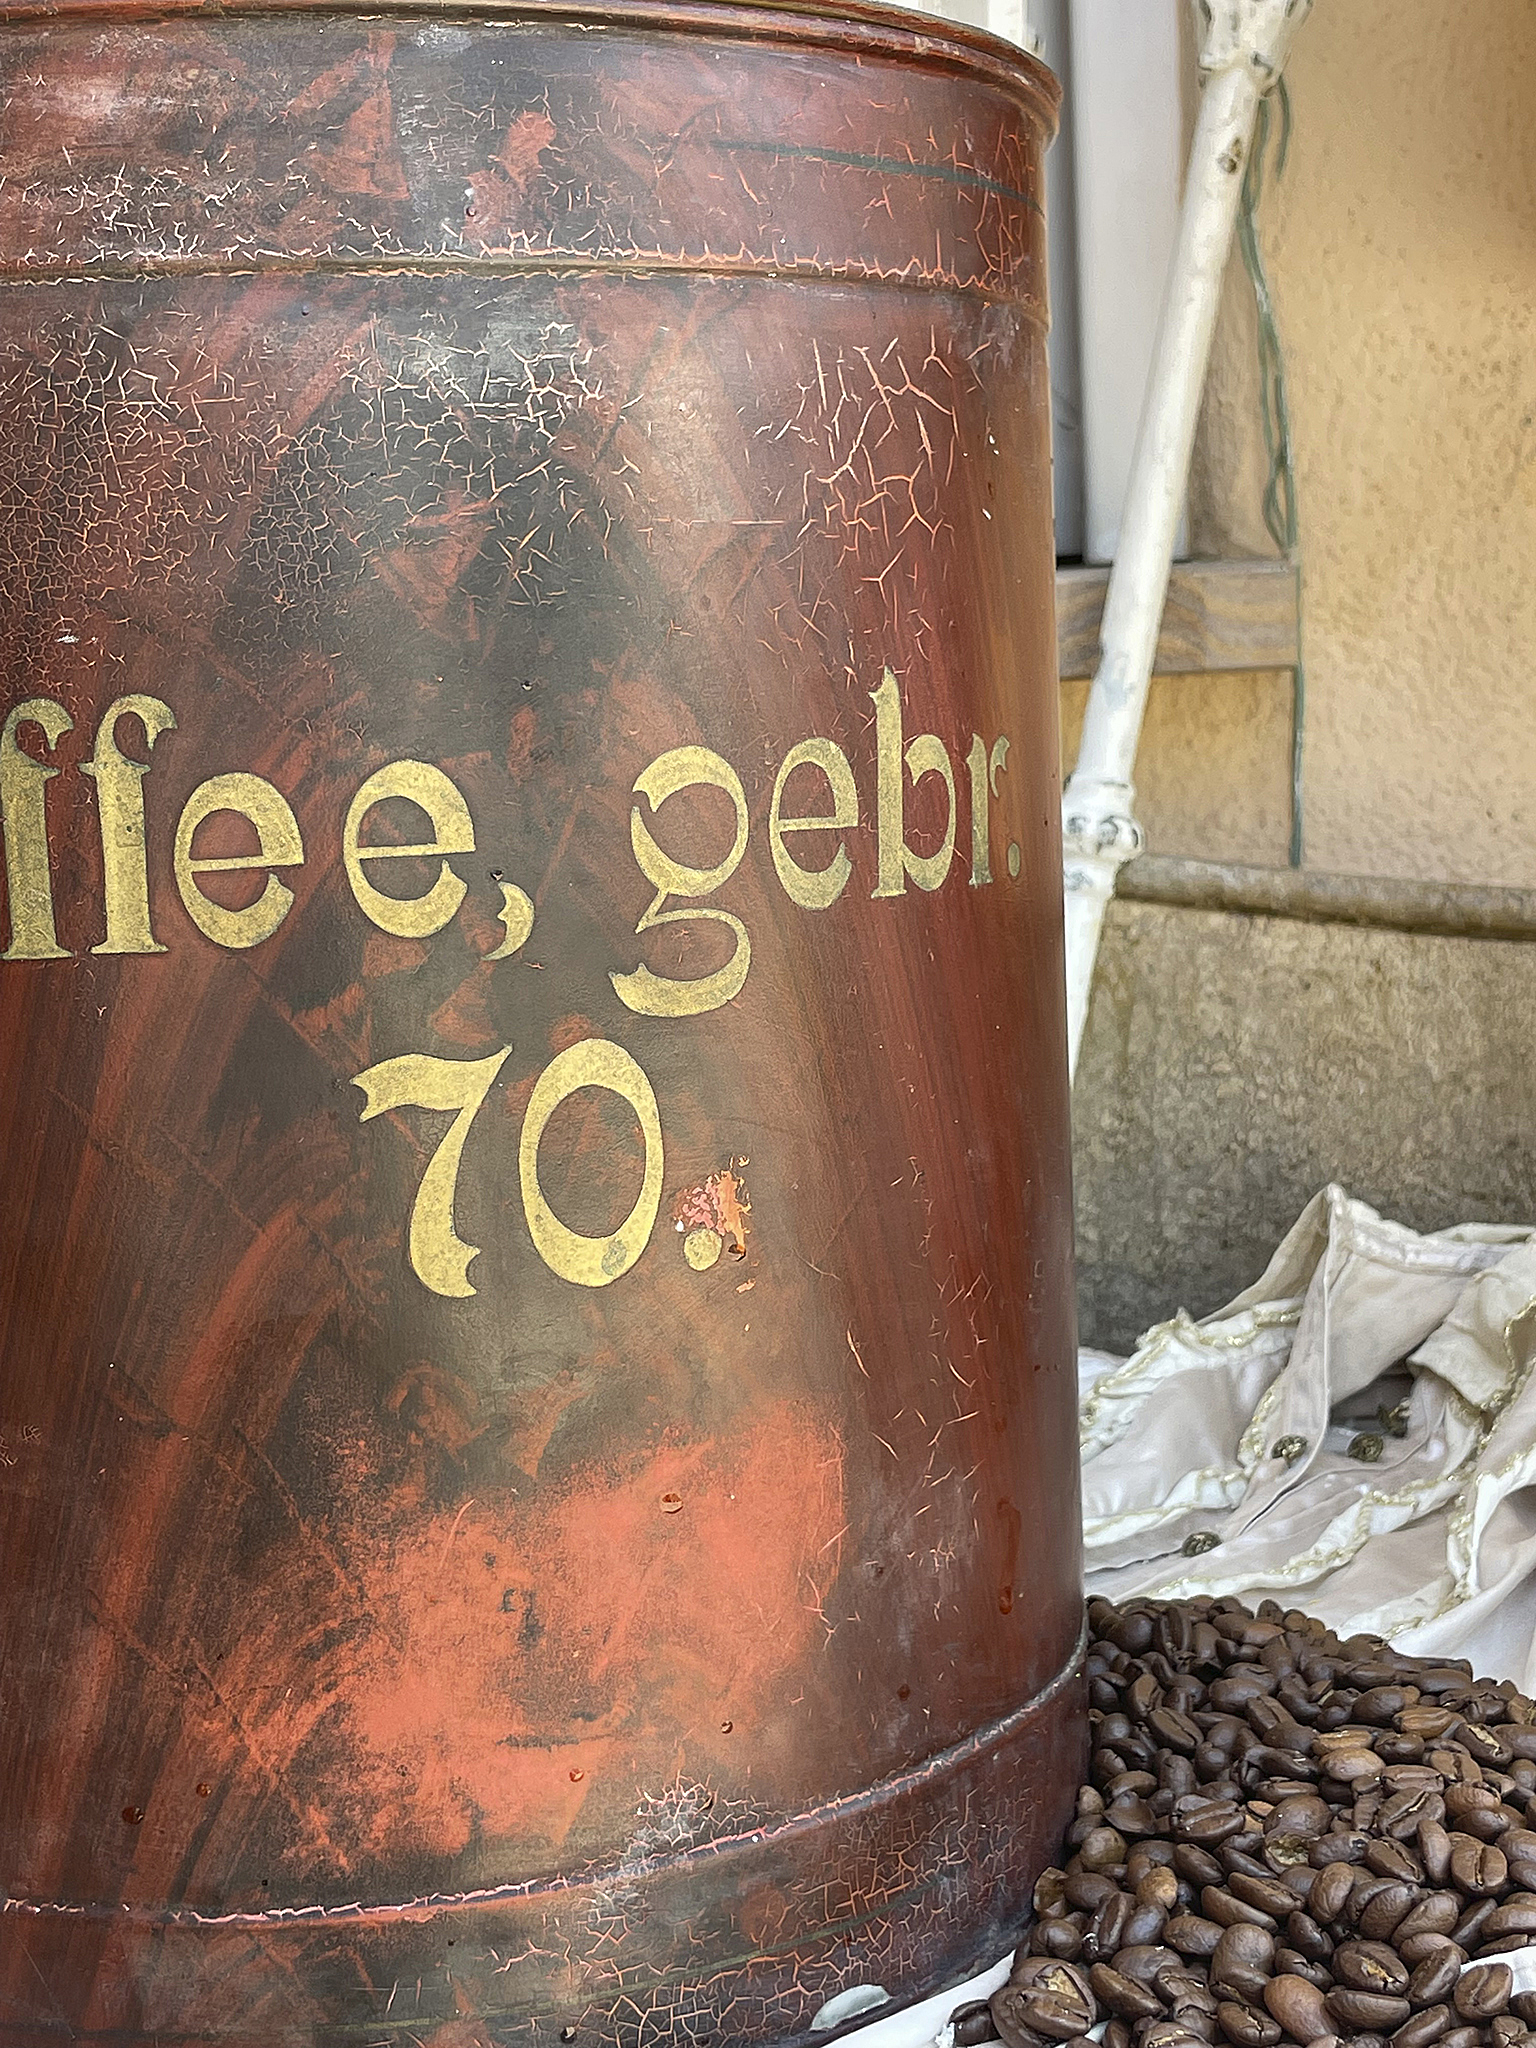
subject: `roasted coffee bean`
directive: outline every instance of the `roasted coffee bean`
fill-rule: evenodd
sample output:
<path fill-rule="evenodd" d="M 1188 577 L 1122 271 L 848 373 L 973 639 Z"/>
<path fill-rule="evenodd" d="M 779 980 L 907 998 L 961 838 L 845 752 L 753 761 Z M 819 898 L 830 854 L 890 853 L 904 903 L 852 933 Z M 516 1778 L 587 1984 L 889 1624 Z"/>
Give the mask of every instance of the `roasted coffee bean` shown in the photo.
<path fill-rule="evenodd" d="M 1258 1877 L 1242 1871 L 1230 1873 L 1226 1888 L 1245 1904 L 1255 1907 L 1278 1920 L 1283 1920 L 1294 1907 L 1296 1895 L 1287 1885 L 1270 1876 Z"/>
<path fill-rule="evenodd" d="M 1305 2045 L 1332 2031 L 1334 2023 L 1328 2013 L 1323 1992 L 1311 1983 L 1295 1976 L 1279 1976 L 1266 1983 L 1263 1995 L 1265 2004 L 1271 2016 L 1292 2040 Z"/>
<path fill-rule="evenodd" d="M 1406 1998 L 1380 1994 L 1343 1986 L 1338 1986 L 1326 1995 L 1325 2005 L 1330 2018 L 1342 2032 L 1373 2030 L 1389 2033 L 1409 2017 L 1411 2009 Z"/>
<path fill-rule="evenodd" d="M 1386 1798 L 1378 1812 L 1377 1825 L 1381 1833 L 1391 1839 L 1401 1841 L 1412 1838 L 1426 1822 L 1442 1822 L 1445 1812 L 1445 1803 L 1438 1793 L 1426 1787 L 1412 1787 L 1394 1791 Z"/>
<path fill-rule="evenodd" d="M 1275 1942 L 1271 1934 L 1260 1927 L 1238 1923 L 1227 1927 L 1210 1959 L 1210 1982 L 1215 1993 L 1253 2005 L 1262 1999 L 1264 1985 L 1272 1971 Z"/>
<path fill-rule="evenodd" d="M 1414 1968 L 1405 1993 L 1416 2008 L 1438 2003 L 1449 1997 L 1453 1991 L 1466 1957 L 1465 1952 L 1448 1940 L 1443 1942 L 1424 1960 Z"/>
<path fill-rule="evenodd" d="M 1180 1842 L 1175 1845 L 1173 1867 L 1178 1874 L 1192 1885 L 1220 1884 L 1225 1874 L 1223 1867 L 1208 1851 L 1191 1842 Z"/>
<path fill-rule="evenodd" d="M 1415 1884 L 1423 1882 L 1426 1873 L 1422 1864 L 1400 1841 L 1389 1839 L 1372 1841 L 1366 1853 L 1365 1866 L 1376 1874 Z"/>
<path fill-rule="evenodd" d="M 1158 1774 L 1161 1787 L 1176 1798 L 1186 1796 L 1198 1788 L 1198 1778 L 1190 1758 L 1172 1751 L 1164 1751 L 1159 1761 Z"/>
<path fill-rule="evenodd" d="M 1166 1944 L 1184 1956 L 1205 1959 L 1212 1955 L 1224 1930 L 1221 1924 L 1193 1914 L 1185 1914 L 1169 1918 L 1162 1933 Z"/>
<path fill-rule="evenodd" d="M 1326 1962 L 1335 1949 L 1333 1940 L 1307 1911 L 1299 1909 L 1287 1916 L 1284 1930 L 1288 1943 L 1302 1955 L 1315 1962 Z"/>
<path fill-rule="evenodd" d="M 1377 1940 L 1355 1940 L 1339 1944 L 1332 1959 L 1331 1968 L 1336 1981 L 1347 1988 L 1393 1996 L 1402 1996 L 1409 1979 L 1409 1973 L 1391 1947 Z"/>
<path fill-rule="evenodd" d="M 1273 1916 L 1256 1907 L 1250 1906 L 1222 1887 L 1206 1886 L 1201 1890 L 1200 1903 L 1204 1914 L 1224 1927 L 1244 1923 L 1262 1927 L 1273 1933 L 1278 1930 L 1278 1923 Z"/>
<path fill-rule="evenodd" d="M 1116 1891 L 1102 1900 L 1091 1916 L 1084 1934 L 1084 1951 L 1090 1961 L 1106 1959 L 1126 1944 L 1129 1925 L 1135 1913 L 1135 1902 L 1129 1894 Z"/>
<path fill-rule="evenodd" d="M 1093 1997 L 1086 1984 L 1075 1984 L 1065 1989 L 1048 1988 L 1042 1983 L 1027 1985 L 1013 1984 L 1004 1988 L 1014 1996 L 1010 2009 L 1015 2023 L 1049 2040 L 1065 2041 L 1085 2032 L 1097 2019 L 1097 2010 Z M 994 2017 L 1003 2033 L 1003 2019 L 995 1996 L 992 2005 Z M 1073 1966 L 1061 1966 L 1076 1978 L 1079 1974 Z"/>
<path fill-rule="evenodd" d="M 1429 1893 L 1414 1905 L 1394 1931 L 1394 1944 L 1400 1946 L 1404 1940 L 1423 1933 L 1449 1933 L 1460 1916 L 1462 1906 L 1455 1892 L 1443 1890 Z"/>
<path fill-rule="evenodd" d="M 1175 1813 L 1174 1832 L 1180 1839 L 1208 1849 L 1242 1832 L 1247 1822 L 1243 1809 L 1234 1802 L 1223 1800 L 1204 1801 L 1187 1811 Z"/>
<path fill-rule="evenodd" d="M 1395 1933 L 1392 1944 L 1405 1963 L 1412 1969 L 1450 1941 L 1450 1937 L 1444 1934 L 1427 1933 L 1404 1938 Z"/>
<path fill-rule="evenodd" d="M 1114 2015 L 1130 2021 L 1160 2016 L 1163 2011 L 1162 1999 L 1147 1986 L 1123 1975 L 1107 1963 L 1098 1963 L 1091 1968 L 1089 1981 L 1093 1994 L 1099 2005 Z"/>
<path fill-rule="evenodd" d="M 1442 2036 L 1437 2048 L 1480 2048 L 1483 2040 L 1482 2030 L 1475 2026 L 1456 2026 Z M 1359 2048 L 1357 2042 L 1353 2048 Z"/>
<path fill-rule="evenodd" d="M 1191 1756 L 1200 1745 L 1202 1738 L 1201 1731 L 1189 1716 L 1165 1703 L 1148 1714 L 1147 1719 L 1148 1729 L 1164 1747 L 1184 1756 Z"/>
<path fill-rule="evenodd" d="M 1333 1862 L 1320 1870 L 1311 1891 L 1309 1905 L 1313 1917 L 1321 1923 L 1337 1920 L 1352 1892 L 1359 1873 L 1352 1862 Z"/>
<path fill-rule="evenodd" d="M 1451 1879 L 1463 1892 L 1476 1896 L 1494 1896 L 1508 1886 L 1508 1867 L 1506 1858 L 1498 1847 L 1465 1838 L 1458 1840 L 1454 1837 L 1449 1869 Z"/>
<path fill-rule="evenodd" d="M 1163 1696 L 1162 1689 L 1153 1673 L 1145 1671 L 1126 1688 L 1125 1699 L 1128 1710 L 1138 1721 L 1145 1720 L 1151 1712 L 1161 1704 Z"/>
<path fill-rule="evenodd" d="M 1095 1826 L 1078 1847 L 1078 1860 L 1082 1870 L 1101 1871 L 1124 1864 L 1127 1852 L 1127 1844 L 1124 1838 L 1115 1828 L 1101 1824 Z"/>
<path fill-rule="evenodd" d="M 951 2013 L 949 2023 L 955 2048 L 979 2048 L 979 2044 L 989 2043 L 1000 2038 L 989 2005 L 986 2001 L 974 2001 L 958 2007 Z"/>
<path fill-rule="evenodd" d="M 1031 1932 L 1030 1945 L 1031 1954 L 1043 1960 L 1058 1960 L 1071 1961 L 1080 1955 L 1083 1943 L 1082 1929 L 1073 1918 L 1039 1922 Z"/>
<path fill-rule="evenodd" d="M 1249 1850 L 1262 1848 L 1263 1836 L 1248 1834 L 1231 1839 L 1222 1844 L 1216 1852 L 1227 1880 L 1234 1875 L 1242 1875 L 1259 1882 L 1268 1882 L 1273 1875 L 1268 1865 Z"/>
<path fill-rule="evenodd" d="M 1281 2038 L 1281 2027 L 1265 2012 L 1235 2001 L 1225 2000 L 1218 2004 L 1217 2022 L 1223 2036 L 1236 2048 L 1275 2048 Z"/>
<path fill-rule="evenodd" d="M 1153 1944 L 1160 1935 L 1167 1916 L 1167 1909 L 1154 1903 L 1144 1903 L 1138 1898 L 1132 1898 L 1132 1908 L 1122 1933 L 1122 1946 Z"/>
<path fill-rule="evenodd" d="M 1513 1982 L 1509 1965 L 1497 1962 L 1478 1962 L 1461 1974 L 1451 1998 L 1456 2011 L 1467 2023 L 1480 2024 L 1508 2008 Z"/>
<path fill-rule="evenodd" d="M 1044 1982 L 1086 1984 L 1086 1972 L 1071 1970 L 1064 1979 L 1051 1959 L 1028 1956 L 1016 1958 L 1010 1974 L 1009 1982 L 1024 1987 L 1032 1986 Z"/>
<path fill-rule="evenodd" d="M 1156 1834 L 1159 1824 L 1146 1801 L 1136 1793 L 1122 1791 L 1116 1793 L 1104 1816 L 1107 1826 L 1128 1843 Z M 1140 1777 L 1146 1774 L 1131 1774 Z"/>
<path fill-rule="evenodd" d="M 1280 1701 L 1270 1698 L 1257 1698 L 1251 1701 L 1246 1711 L 1246 1720 L 1264 1743 L 1284 1751 L 1305 1754 L 1311 1741 L 1308 1730 L 1296 1721 Z"/>
<path fill-rule="evenodd" d="M 1516 2044 L 1523 2043 L 1528 2037 L 1524 2023 L 1511 2013 L 1496 2016 L 1488 2025 L 1493 2048 L 1516 2048 Z"/>
<path fill-rule="evenodd" d="M 1430 1881 L 1437 1884 L 1445 1884 L 1450 1874 L 1452 1845 L 1448 1831 L 1436 1821 L 1426 1819 L 1420 1823 L 1418 1834 L 1419 1852 Z"/>
<path fill-rule="evenodd" d="M 1130 2024 L 1117 2018 L 1113 2018 L 1105 2023 L 1101 2038 L 1104 2048 L 1132 2048 L 1133 2037 Z"/>
<path fill-rule="evenodd" d="M 1483 1938 L 1487 1923 L 1497 1908 L 1497 1901 L 1491 1898 L 1477 1899 L 1461 1916 L 1451 1931 L 1451 1938 L 1469 1951 L 1478 1945 Z"/>
<path fill-rule="evenodd" d="M 1156 1906 L 1166 1913 L 1175 1910 L 1178 1893 L 1178 1880 L 1172 1869 L 1165 1867 L 1153 1868 L 1138 1879 L 1133 1879 L 1133 1864 L 1128 1861 L 1127 1878 L 1132 1881 L 1138 1906 Z"/>
<path fill-rule="evenodd" d="M 1501 1900 L 1485 1922 L 1481 1931 L 1482 1938 L 1496 1938 L 1524 1934 L 1536 1934 L 1536 1894 L 1526 1891 L 1512 1892 Z"/>
<path fill-rule="evenodd" d="M 1460 1738 L 1463 1746 L 1476 1761 L 1485 1767 L 1504 1769 L 1513 1759 L 1513 1752 L 1494 1729 L 1467 1719 Z"/>
<path fill-rule="evenodd" d="M 1182 1965 L 1180 1957 L 1169 1947 L 1153 1944 L 1126 1945 L 1109 1960 L 1116 1971 L 1140 1984 L 1154 1986 L 1159 1973 L 1166 1969 L 1180 1969 Z"/>
<path fill-rule="evenodd" d="M 1178 1999 L 1170 2008 L 1169 2016 L 1208 2042 L 1216 2042 L 1220 2031 L 1216 2015 L 1218 2000 L 1207 1991 L 1202 1998 Z"/>
<path fill-rule="evenodd" d="M 1175 2015 L 1151 2022 L 1140 2036 L 1139 2048 L 1205 2048 L 1209 2038 Z M 1214 2036 L 1215 2029 L 1213 2021 L 1211 2031 Z"/>
<path fill-rule="evenodd" d="M 1316 1840 L 1309 1851 L 1308 1861 L 1316 1868 L 1321 1868 L 1336 1860 L 1356 1866 L 1362 1862 L 1369 1838 L 1344 1825 L 1342 1816 L 1336 1819 L 1335 1831 Z"/>
<path fill-rule="evenodd" d="M 1387 1940 L 1421 1895 L 1414 1886 L 1401 1882 L 1389 1884 L 1387 1888 L 1373 1896 L 1358 1915 L 1356 1924 L 1361 1934 L 1371 1941 Z"/>
<path fill-rule="evenodd" d="M 996 2032 L 1007 2048 L 1039 2048 L 1046 2038 L 1034 2029 L 1025 2015 L 1025 2003 L 1031 1994 L 1010 1983 L 993 1994 L 989 2002 L 989 2008 Z"/>
<path fill-rule="evenodd" d="M 1332 1988 L 1333 1978 L 1330 1969 L 1323 1964 L 1310 1961 L 1295 1950 L 1285 1945 L 1278 1945 L 1275 1954 L 1275 1974 L 1299 1977 L 1325 1991 Z"/>
<path fill-rule="evenodd" d="M 1062 1892 L 1068 1902 L 1074 1909 L 1092 1912 L 1105 1898 L 1114 1894 L 1118 1888 L 1114 1880 L 1102 1872 L 1068 1867 Z"/>
<path fill-rule="evenodd" d="M 1451 2006 L 1441 2002 L 1417 2010 L 1391 2037 L 1392 2048 L 1429 2048 L 1443 2037 L 1454 2021 Z"/>
<path fill-rule="evenodd" d="M 1357 1720 L 1367 1725 L 1385 1728 L 1393 1724 L 1397 1715 L 1414 1702 L 1402 1686 L 1392 1683 L 1370 1687 L 1360 1695 L 1354 1710 Z"/>

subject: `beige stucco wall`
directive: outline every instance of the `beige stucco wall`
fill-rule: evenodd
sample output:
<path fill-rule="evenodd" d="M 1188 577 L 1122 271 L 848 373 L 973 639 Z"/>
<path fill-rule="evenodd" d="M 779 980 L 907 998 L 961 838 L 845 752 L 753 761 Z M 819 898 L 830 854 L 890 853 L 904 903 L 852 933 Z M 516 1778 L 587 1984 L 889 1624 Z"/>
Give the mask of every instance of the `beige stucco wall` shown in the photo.
<path fill-rule="evenodd" d="M 1286 358 L 1298 462 L 1307 692 L 1304 805 L 1307 865 L 1346 871 L 1536 885 L 1536 7 L 1531 0 L 1318 0 L 1289 67 L 1295 122 L 1289 168 L 1266 194 L 1261 226 Z M 1210 858 L 1284 860 L 1285 829 L 1275 824 L 1276 789 L 1288 781 L 1289 689 L 1276 678 L 1156 682 L 1137 779 L 1154 848 Z M 1250 291 L 1234 260 L 1216 345 L 1191 501 L 1195 553 L 1267 552 L 1259 505 L 1263 474 Z M 1067 693 L 1064 722 L 1074 726 L 1081 693 Z"/>
<path fill-rule="evenodd" d="M 1296 127 L 1286 177 L 1268 189 L 1261 224 L 1289 375 L 1298 469 L 1307 691 L 1304 810 L 1309 868 L 1536 887 L 1536 0 L 1317 0 L 1290 64 Z M 1308 1194 L 1332 1178 L 1421 1228 L 1470 1217 L 1536 1222 L 1536 945 L 1434 939 L 1118 904 L 1109 917 L 1074 1098 L 1083 1334 L 1118 1347 L 1180 1304 L 1207 1312 L 1253 1276 Z M 1290 678 L 1264 675 L 1155 679 L 1137 771 L 1138 805 L 1153 851 L 1283 866 L 1289 815 Z M 1214 556 L 1269 552 L 1259 508 L 1264 476 L 1251 292 L 1235 261 L 1225 291 L 1190 497 L 1193 552 Z M 1073 760 L 1083 688 L 1063 689 L 1064 758 Z"/>

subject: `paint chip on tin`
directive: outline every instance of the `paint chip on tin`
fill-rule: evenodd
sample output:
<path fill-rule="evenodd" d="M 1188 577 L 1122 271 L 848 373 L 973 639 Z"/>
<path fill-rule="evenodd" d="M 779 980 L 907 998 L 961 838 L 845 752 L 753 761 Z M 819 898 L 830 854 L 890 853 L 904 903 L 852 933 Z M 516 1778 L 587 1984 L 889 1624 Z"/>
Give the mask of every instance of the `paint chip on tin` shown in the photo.
<path fill-rule="evenodd" d="M 663 1513 L 674 1514 L 680 1511 L 683 1505 L 682 1495 L 674 1491 L 669 1491 L 662 1494 L 660 1498 L 660 1505 Z"/>
<path fill-rule="evenodd" d="M 845 2021 L 889 2003 L 889 1995 L 882 1986 L 865 1984 L 850 1987 L 836 1994 L 825 2002 L 811 2021 L 811 2031 L 824 2031 L 839 2025 Z"/>

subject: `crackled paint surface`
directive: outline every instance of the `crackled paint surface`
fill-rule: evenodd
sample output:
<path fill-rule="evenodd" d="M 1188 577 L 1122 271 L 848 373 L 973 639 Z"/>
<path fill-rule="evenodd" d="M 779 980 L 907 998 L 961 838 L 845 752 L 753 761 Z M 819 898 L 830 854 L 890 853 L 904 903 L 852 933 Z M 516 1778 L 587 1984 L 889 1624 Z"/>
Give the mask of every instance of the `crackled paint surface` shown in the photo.
<path fill-rule="evenodd" d="M 1002 1945 L 1076 1778 L 1077 1533 L 1039 162 L 1049 102 L 996 56 L 869 18 L 834 27 L 719 8 L 680 33 L 642 15 L 508 22 L 10 14 L 0 42 L 0 714 L 42 700 L 65 725 L 14 729 L 6 817 L 11 950 L 1 963 L 0 1518 L 9 1566 L 0 1595 L 0 2043 L 69 2038 L 276 2047 L 787 2039 L 848 1980 L 910 1996 Z M 205 900 L 247 911 L 264 877 L 198 868 L 253 859 L 253 814 L 225 809 L 172 848 L 192 793 L 230 774 L 276 793 L 299 843 L 260 941 L 211 937 Z M 380 843 L 422 844 L 421 811 L 380 809 L 359 858 L 403 902 L 447 875 L 440 924 L 369 914 L 345 821 L 364 780 L 405 761 L 430 819 L 467 812 L 471 850 L 385 862 Z M 115 771 L 97 729 L 125 695 L 168 708 L 152 749 L 125 713 Z M 103 818 L 145 902 L 104 912 Z M 733 1254 L 698 1270 L 673 1219 L 716 1229 Z M 639 859 L 728 877 L 658 895 Z M 795 838 L 846 771 L 853 816 Z M 649 811 L 637 792 L 663 760 L 685 779 Z M 40 875 L 57 944 L 37 940 Z"/>

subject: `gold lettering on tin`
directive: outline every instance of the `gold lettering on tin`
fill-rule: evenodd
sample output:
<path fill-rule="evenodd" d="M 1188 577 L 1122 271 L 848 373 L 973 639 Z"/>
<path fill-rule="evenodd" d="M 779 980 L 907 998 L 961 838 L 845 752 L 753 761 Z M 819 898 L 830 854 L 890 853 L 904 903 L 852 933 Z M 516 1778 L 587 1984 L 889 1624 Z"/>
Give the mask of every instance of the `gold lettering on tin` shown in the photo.
<path fill-rule="evenodd" d="M 150 921 L 142 782 L 151 764 L 123 755 L 116 742 L 116 725 L 125 714 L 139 719 L 148 750 L 162 733 L 177 729 L 175 716 L 164 702 L 146 695 L 128 694 L 117 698 L 106 710 L 98 724 L 92 759 L 81 764 L 81 771 L 95 780 L 103 862 L 106 937 L 90 950 L 97 955 L 165 953 L 166 948 L 154 939 Z"/>
<path fill-rule="evenodd" d="M 374 1065 L 353 1078 L 368 1099 L 359 1120 L 364 1123 L 389 1110 L 408 1107 L 457 1112 L 424 1171 L 411 1212 L 408 1229 L 408 1254 L 411 1266 L 425 1286 L 439 1295 L 458 1299 L 476 1294 L 466 1272 L 480 1248 L 461 1239 L 454 1228 L 454 1205 L 458 1172 L 469 1127 L 512 1048 L 506 1047 L 477 1061 L 451 1060 L 423 1054 L 405 1054 Z"/>
<path fill-rule="evenodd" d="M 972 857 L 970 887 L 984 886 L 991 883 L 989 828 L 989 801 L 987 783 L 988 756 L 984 741 L 979 734 L 975 734 L 966 760 L 970 776 L 972 831 Z"/>
<path fill-rule="evenodd" d="M 566 1281 L 589 1287 L 606 1286 L 633 1267 L 649 1241 L 660 1203 L 664 1176 L 663 1138 L 656 1096 L 645 1072 L 625 1049 L 609 1041 L 588 1038 L 558 1054 L 540 1075 L 528 1104 L 519 1145 L 519 1170 L 525 1217 L 536 1248 L 550 1269 Z M 538 1151 L 543 1132 L 556 1109 L 571 1095 L 586 1087 L 609 1090 L 631 1106 L 644 1136 L 645 1160 L 641 1190 L 629 1214 L 612 1234 L 593 1238 L 571 1230 L 554 1214 L 538 1180 Z"/>
<path fill-rule="evenodd" d="M 60 772 L 22 751 L 17 738 L 18 727 L 31 722 L 40 728 L 51 751 L 73 727 L 73 720 L 55 700 L 32 697 L 11 709 L 0 732 L 0 826 L 3 830 L 11 938 L 3 957 L 4 961 L 70 958 L 69 951 L 58 944 L 54 920 L 51 865 L 46 824 L 45 785 Z"/>
<path fill-rule="evenodd" d="M 794 902 L 808 909 L 826 909 L 836 902 L 847 884 L 852 865 L 841 839 L 831 862 L 820 871 L 805 869 L 793 860 L 783 842 L 783 834 L 819 830 L 848 830 L 859 823 L 857 790 L 850 765 L 840 748 L 826 738 L 810 738 L 794 746 L 784 758 L 774 785 L 768 819 L 768 835 L 774 865 L 782 886 Z M 781 812 L 782 796 L 790 776 L 801 765 L 815 766 L 826 779 L 834 801 L 831 815 L 786 817 Z"/>
<path fill-rule="evenodd" d="M 343 859 L 358 907 L 381 929 L 397 937 L 426 938 L 441 930 L 456 913 L 468 889 L 443 859 L 435 883 L 423 896 L 394 898 L 374 889 L 363 874 L 364 861 L 469 853 L 475 851 L 474 823 L 461 792 L 442 770 L 417 760 L 403 759 L 389 764 L 368 778 L 355 794 L 346 818 L 343 837 Z M 361 845 L 360 834 L 364 818 L 374 806 L 391 797 L 404 797 L 426 813 L 435 834 L 430 842 L 405 845 Z"/>
<path fill-rule="evenodd" d="M 493 950 L 481 956 L 485 960 L 495 962 L 514 956 L 531 934 L 535 917 L 534 904 L 519 886 L 502 881 L 500 885 L 502 906 L 497 915 L 504 928 L 505 937 Z"/>
<path fill-rule="evenodd" d="M 980 734 L 975 734 L 967 758 L 971 787 L 972 825 L 972 862 L 971 887 L 990 884 L 993 878 L 990 866 L 990 798 L 997 797 L 997 775 L 1006 769 L 1010 742 L 1004 734 L 994 742 L 989 756 Z"/>
<path fill-rule="evenodd" d="M 870 693 L 876 715 L 877 792 L 877 885 L 871 895 L 876 898 L 903 895 L 908 874 L 923 891 L 936 891 L 947 877 L 953 857 L 956 831 L 956 793 L 953 769 L 946 749 L 935 734 L 918 734 L 905 749 L 906 770 L 914 787 L 924 774 L 935 773 L 943 777 L 948 797 L 947 827 L 940 847 L 932 855 L 917 855 L 905 841 L 901 699 L 895 679 L 888 667 L 879 688 Z"/>
<path fill-rule="evenodd" d="M 710 895 L 733 876 L 748 843 L 749 821 L 744 787 L 734 768 L 718 754 L 697 745 L 672 749 L 652 761 L 636 780 L 633 791 L 645 797 L 654 816 L 669 796 L 691 787 L 715 787 L 729 794 L 735 810 L 735 834 L 729 854 L 714 868 L 700 869 L 677 862 L 657 845 L 635 805 L 631 811 L 631 842 L 638 867 L 658 893 L 635 927 L 637 935 L 659 926 L 702 919 L 720 923 L 735 933 L 736 944 L 730 959 L 714 973 L 688 981 L 657 976 L 644 965 L 629 973 L 609 975 L 620 1001 L 638 1014 L 673 1017 L 699 1015 L 721 1007 L 741 991 L 750 967 L 751 945 L 742 920 L 721 909 L 666 910 L 663 906 L 673 897 L 700 898 Z"/>
<path fill-rule="evenodd" d="M 271 937 L 285 919 L 294 899 L 292 892 L 271 872 L 257 901 L 242 909 L 229 909 L 204 896 L 194 878 L 201 873 L 245 871 L 303 865 L 304 851 L 298 824 L 287 802 L 274 786 L 254 774 L 235 772 L 210 778 L 189 796 L 176 829 L 173 870 L 187 913 L 209 939 L 230 949 L 248 949 Z M 230 857 L 193 857 L 192 846 L 197 827 L 208 817 L 226 811 L 245 816 L 257 831 L 258 852 Z"/>

